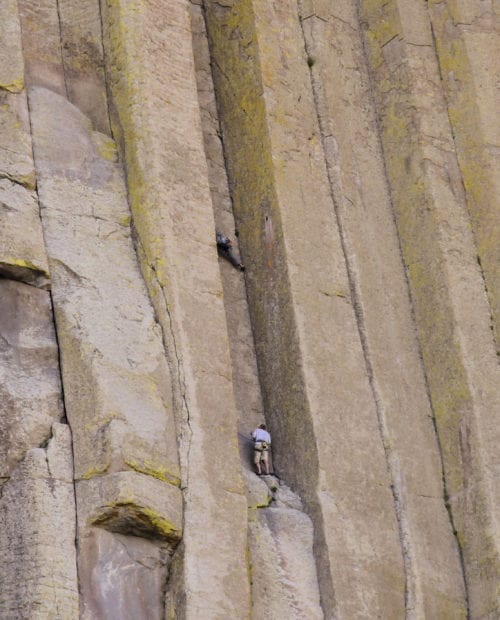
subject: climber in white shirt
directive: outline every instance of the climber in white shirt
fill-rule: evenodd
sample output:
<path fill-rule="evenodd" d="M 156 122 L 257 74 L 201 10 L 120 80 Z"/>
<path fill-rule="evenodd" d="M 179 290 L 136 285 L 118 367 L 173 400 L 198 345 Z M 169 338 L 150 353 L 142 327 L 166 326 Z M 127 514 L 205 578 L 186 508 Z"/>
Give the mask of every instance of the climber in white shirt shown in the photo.
<path fill-rule="evenodd" d="M 262 475 L 261 466 L 261 462 L 263 463 L 266 475 L 269 475 L 269 450 L 271 443 L 271 438 L 270 434 L 266 429 L 266 424 L 260 424 L 259 427 L 252 432 L 252 438 L 254 442 L 254 462 L 256 466 L 258 475 Z"/>

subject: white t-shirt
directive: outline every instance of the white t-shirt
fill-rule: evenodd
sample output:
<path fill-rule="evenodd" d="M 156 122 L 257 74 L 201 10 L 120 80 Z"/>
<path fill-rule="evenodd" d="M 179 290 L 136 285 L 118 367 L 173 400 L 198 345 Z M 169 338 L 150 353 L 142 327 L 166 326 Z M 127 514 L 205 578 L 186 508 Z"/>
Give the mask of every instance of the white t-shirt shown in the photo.
<path fill-rule="evenodd" d="M 256 442 L 260 442 L 264 441 L 270 444 L 271 442 L 271 437 L 268 431 L 263 429 L 258 428 L 252 433 L 252 437 Z"/>

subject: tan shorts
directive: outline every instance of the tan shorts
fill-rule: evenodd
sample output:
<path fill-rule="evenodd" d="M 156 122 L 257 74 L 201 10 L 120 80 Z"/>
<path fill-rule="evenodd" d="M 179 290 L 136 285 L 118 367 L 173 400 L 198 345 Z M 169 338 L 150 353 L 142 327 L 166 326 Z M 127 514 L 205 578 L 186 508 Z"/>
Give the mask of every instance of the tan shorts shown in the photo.
<path fill-rule="evenodd" d="M 260 442 L 256 442 L 254 448 L 254 463 L 257 464 L 261 462 L 259 461 L 268 462 L 268 448 L 267 448 L 263 450 L 262 447 L 262 443 Z"/>

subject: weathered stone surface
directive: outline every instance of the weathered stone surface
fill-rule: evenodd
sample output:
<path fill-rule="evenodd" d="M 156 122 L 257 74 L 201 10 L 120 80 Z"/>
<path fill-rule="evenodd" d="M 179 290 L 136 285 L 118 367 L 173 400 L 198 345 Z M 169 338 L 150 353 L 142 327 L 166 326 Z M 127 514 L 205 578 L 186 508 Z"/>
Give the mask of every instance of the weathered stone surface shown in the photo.
<path fill-rule="evenodd" d="M 140 5 L 130 0 L 104 3 L 105 47 L 116 131 L 124 148 L 132 212 L 140 243 L 140 256 L 143 270 L 167 344 L 172 374 L 176 379 L 176 408 L 182 421 L 181 444 L 185 505 L 183 553 L 184 600 L 171 601 L 169 614 L 182 607 L 186 617 L 245 617 L 249 612 L 249 590 L 246 561 L 246 506 L 240 474 L 236 439 L 236 418 L 221 285 L 214 238 L 215 232 L 197 98 L 188 3 L 171 0 L 164 2 L 149 0 Z"/>
<path fill-rule="evenodd" d="M 7 618 L 275 618 L 463 618 L 467 608 L 454 529 L 462 550 L 470 619 L 497 618 L 499 577 L 497 371 L 490 321 L 498 330 L 498 211 L 491 206 L 498 189 L 498 132 L 495 91 L 499 39 L 493 36 L 494 3 L 490 0 L 271 0 L 18 0 L 24 41 L 21 46 L 16 0 L 4 0 L 0 9 L 0 275 L 45 287 L 48 269 L 38 211 L 22 52 L 24 48 L 27 83 L 48 88 L 31 91 L 31 104 L 44 231 L 49 248 L 69 422 L 73 425 L 78 512 L 75 516 L 67 427 L 56 424 L 46 447 L 52 421 L 62 416 L 48 293 L 0 278 L 0 418 L 0 464 L 0 616 Z M 276 471 L 301 492 L 302 499 L 274 478 L 253 475 L 251 430 L 265 419 L 271 427 Z M 216 256 L 214 228 L 234 237 L 233 203 L 240 236 L 234 240 L 248 269 L 244 275 Z M 134 241 L 141 266 L 139 271 L 129 228 L 128 195 L 132 204 Z M 222 155 L 217 106 L 223 120 L 225 151 Z M 212 58 L 208 54 L 204 16 L 209 22 Z M 116 143 L 110 140 L 106 90 Z M 218 102 L 215 106 L 210 69 L 215 71 Z M 76 520 L 79 558 L 74 548 Z"/>
<path fill-rule="evenodd" d="M 336 206 L 336 214 L 343 239 L 358 316 L 364 339 L 364 353 L 372 375 L 371 383 L 376 402 L 380 433 L 384 444 L 396 503 L 405 564 L 406 606 L 417 617 L 442 617 L 450 613 L 457 618 L 466 616 L 466 600 L 458 547 L 445 505 L 440 452 L 414 328 L 408 288 L 392 211 L 382 152 L 378 143 L 376 120 L 356 9 L 352 2 L 342 0 L 333 5 L 328 2 L 315 2 L 312 10 L 302 3 L 304 36 L 308 56 L 314 59 L 311 74 L 329 181 Z M 430 38 L 418 27 L 411 40 L 419 44 L 429 44 Z M 414 459 L 415 452 L 426 455 L 424 459 Z"/>
<path fill-rule="evenodd" d="M 296 6 L 291 3 L 234 2 L 226 11 L 210 1 L 206 7 L 230 181 L 240 242 L 247 267 L 247 283 L 264 399 L 273 437 L 273 453 L 279 474 L 299 490 L 315 523 L 318 570 L 324 613 L 358 618 L 369 609 L 372 616 L 390 611 L 396 616 L 404 613 L 404 577 L 398 529 L 374 403 L 366 371 L 356 319 L 350 301 L 350 291 L 324 163 Z M 359 587 L 353 591 L 352 580 L 355 574 Z"/>
<path fill-rule="evenodd" d="M 94 129 L 104 133 L 110 133 L 107 103 L 101 30 L 100 0 L 66 0 L 58 4 L 60 20 L 62 54 L 66 86 L 68 99 L 82 111 L 93 123 Z"/>
<path fill-rule="evenodd" d="M 252 579 L 253 618 L 284 620 L 288 618 L 325 618 L 321 607 L 313 548 L 313 527 L 310 518 L 300 510 L 301 504 L 300 499 L 285 486 L 279 486 L 275 479 L 270 478 L 270 484 L 275 500 L 270 507 L 249 510 L 249 539 L 250 567 Z"/>
<path fill-rule="evenodd" d="M 5 618 L 29 618 L 35 620 L 50 618 L 78 619 L 78 593 L 75 540 L 76 519 L 72 473 L 71 440 L 69 429 L 66 425 L 56 423 L 53 427 L 53 434 L 46 449 L 36 448 L 29 450 L 23 462 L 18 465 L 11 478 L 3 487 L 0 502 L 0 554 L 2 558 L 0 565 L 0 617 Z"/>
<path fill-rule="evenodd" d="M 26 96 L 24 89 L 24 69 L 21 34 L 17 4 L 17 0 L 7 0 L 0 5 L 0 178 L 6 177 L 33 189 L 35 184 L 31 142 Z"/>
<path fill-rule="evenodd" d="M 444 88 L 455 148 L 465 189 L 467 206 L 471 217 L 478 257 L 486 284 L 496 338 L 497 351 L 500 351 L 500 235 L 500 123 L 498 117 L 498 85 L 500 81 L 500 63 L 493 60 L 500 57 L 500 36 L 498 30 L 499 8 L 496 2 L 477 0 L 448 0 L 444 2 L 432 0 L 428 5 L 435 40 L 441 80 Z"/>
<path fill-rule="evenodd" d="M 48 288 L 49 284 L 48 264 L 38 206 L 37 195 L 20 185 L 5 179 L 0 179 L 0 273 L 4 276 L 43 288 Z"/>
<path fill-rule="evenodd" d="M 238 427 L 240 452 L 245 468 L 252 463 L 252 443 L 250 439 L 250 432 L 264 421 L 264 415 L 251 325 L 246 294 L 245 279 L 227 260 L 220 258 L 219 263 L 230 350 L 234 396 L 238 415 Z M 237 238 L 224 160 L 213 84 L 212 80 L 207 36 L 204 18 L 201 6 L 191 5 L 191 21 L 193 32 L 193 44 L 198 96 L 200 107 L 205 154 L 216 229 L 222 231 L 229 236 L 237 248 Z"/>
<path fill-rule="evenodd" d="M 49 293 L 18 282 L 0 279 L 0 478 L 8 478 L 13 470 L 24 457 L 27 450 L 38 446 L 48 439 L 53 422 L 63 417 L 57 346 Z"/>
<path fill-rule="evenodd" d="M 4 0 L 0 6 L 0 88 L 12 92 L 20 92 L 24 86 L 24 67 L 21 43 L 21 37 L 18 11 L 17 0 Z"/>
<path fill-rule="evenodd" d="M 25 79 L 27 84 L 44 86 L 63 95 L 67 94 L 62 63 L 60 31 L 58 9 L 58 0 L 17 0 L 23 39 L 23 50 L 26 75 Z"/>
<path fill-rule="evenodd" d="M 103 617 L 120 619 L 127 618 L 164 618 L 164 595 L 170 557 L 182 534 L 182 495 L 179 489 L 165 482 L 134 472 L 122 472 L 115 474 L 95 477 L 91 480 L 78 482 L 76 490 L 79 528 L 79 572 L 83 603 L 81 617 L 90 619 Z"/>
<path fill-rule="evenodd" d="M 416 323 L 434 413 L 442 449 L 446 486 L 455 527 L 462 549 L 471 618 L 494 617 L 499 614 L 500 534 L 497 511 L 500 504 L 499 466 L 497 413 L 500 409 L 498 385 L 500 381 L 488 303 L 473 238 L 445 100 L 433 45 L 414 45 L 415 31 L 432 40 L 428 13 L 424 4 L 400 0 L 389 3 L 362 1 L 362 17 L 366 24 L 367 49 L 371 66 L 387 170 L 402 249 L 412 293 Z"/>
<path fill-rule="evenodd" d="M 169 551 L 153 540 L 113 533 L 97 528 L 91 528 L 85 539 L 85 552 L 79 563 L 79 578 L 81 586 L 81 602 L 79 618 L 83 620 L 93 620 L 104 617 L 108 620 L 133 620 L 145 618 L 153 620 L 161 620 L 165 619 L 163 594 L 167 578 L 169 559 Z"/>
<path fill-rule="evenodd" d="M 39 192 L 48 254 L 53 274 L 53 294 L 61 353 L 66 409 L 73 433 L 76 477 L 86 479 L 98 474 L 133 469 L 176 484 L 179 480 L 178 459 L 168 374 L 161 339 L 137 264 L 130 235 L 130 218 L 121 168 L 113 160 L 113 141 L 91 130 L 89 121 L 69 102 L 48 90 L 36 88 L 30 94 Z"/>
<path fill-rule="evenodd" d="M 102 476 L 97 476 L 90 480 L 77 482 L 77 504 L 80 523 L 84 526 L 96 525 L 113 532 L 144 537 L 164 539 L 170 542 L 176 542 L 180 539 L 182 530 L 182 498 L 181 491 L 172 485 L 149 476 L 130 471 Z"/>

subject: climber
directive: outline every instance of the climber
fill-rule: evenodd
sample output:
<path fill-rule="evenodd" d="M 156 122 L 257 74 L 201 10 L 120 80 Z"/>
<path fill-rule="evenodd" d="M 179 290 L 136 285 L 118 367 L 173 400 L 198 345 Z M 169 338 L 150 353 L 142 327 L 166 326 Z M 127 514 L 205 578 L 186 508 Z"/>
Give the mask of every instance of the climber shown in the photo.
<path fill-rule="evenodd" d="M 266 475 L 270 475 L 269 468 L 269 450 L 271 443 L 271 438 L 270 434 L 266 429 L 266 424 L 260 424 L 259 427 L 252 432 L 252 438 L 254 442 L 254 462 L 256 466 L 258 476 L 262 475 L 261 468 L 261 460 L 264 465 Z"/>
<path fill-rule="evenodd" d="M 238 268 L 242 271 L 246 270 L 245 269 L 244 265 L 239 261 L 235 254 L 233 249 L 231 240 L 227 237 L 218 231 L 216 231 L 216 238 L 217 246 L 219 253 L 223 256 L 234 266 Z"/>

